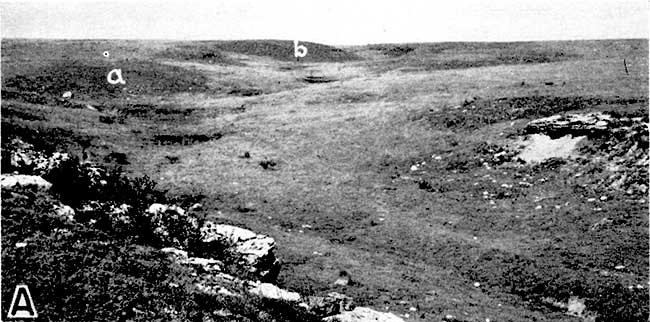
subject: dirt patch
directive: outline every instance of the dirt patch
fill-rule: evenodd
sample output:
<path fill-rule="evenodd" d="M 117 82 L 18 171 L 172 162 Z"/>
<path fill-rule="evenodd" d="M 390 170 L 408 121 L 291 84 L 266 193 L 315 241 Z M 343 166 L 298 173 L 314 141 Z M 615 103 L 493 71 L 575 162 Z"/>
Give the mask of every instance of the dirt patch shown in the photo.
<path fill-rule="evenodd" d="M 648 148 L 648 127 L 642 116 L 630 117 L 606 113 L 586 113 L 578 114 L 557 115 L 532 121 L 525 128 L 526 132 L 538 133 L 530 136 L 533 140 L 519 157 L 528 158 L 532 161 L 561 152 L 566 156 L 556 155 L 562 157 L 570 156 L 577 146 L 588 161 L 584 164 L 577 164 L 577 169 L 581 174 L 589 168 L 602 168 L 601 174 L 609 175 L 594 186 L 599 190 L 606 191 L 612 189 L 625 191 L 629 195 L 639 193 L 645 194 L 648 190 L 647 167 L 649 163 Z M 553 140 L 561 135 L 567 135 L 562 138 Z M 578 138 L 586 139 L 582 144 Z"/>
<path fill-rule="evenodd" d="M 262 95 L 263 93 L 264 92 L 260 89 L 254 88 L 236 88 L 231 90 L 227 93 L 230 95 L 235 95 L 247 97 L 254 96 Z"/>
<path fill-rule="evenodd" d="M 402 45 L 397 46 L 393 45 L 386 45 L 369 45 L 369 49 L 382 52 L 384 55 L 392 57 L 399 57 L 408 54 L 416 50 L 412 46 Z"/>
<path fill-rule="evenodd" d="M 342 95 L 338 97 L 337 101 L 340 103 L 360 103 L 372 101 L 375 101 L 379 99 L 379 95 L 369 92 L 362 92 L 358 93 L 345 93 Z"/>
<path fill-rule="evenodd" d="M 568 158 L 576 156 L 576 146 L 584 137 L 573 137 L 569 135 L 559 138 L 553 139 L 546 135 L 534 134 L 522 142 L 525 146 L 524 150 L 517 156 L 528 163 L 537 163 L 552 158 Z"/>
<path fill-rule="evenodd" d="M 324 76 L 314 76 L 310 75 L 302 78 L 303 81 L 309 83 L 328 83 L 336 81 L 336 79 Z"/>
<path fill-rule="evenodd" d="M 154 144 L 159 145 L 189 145 L 206 142 L 213 140 L 218 140 L 224 135 L 220 133 L 215 133 L 213 134 L 162 134 L 154 135 L 151 140 Z"/>
<path fill-rule="evenodd" d="M 161 121 L 176 122 L 188 119 L 197 109 L 193 108 L 181 108 L 176 106 L 166 105 L 142 104 L 130 104 L 118 109 L 120 115 L 127 117 L 135 117 L 142 118 L 154 121 Z"/>
<path fill-rule="evenodd" d="M 211 64 L 230 65 L 243 65 L 229 58 L 222 53 L 220 49 L 213 45 L 205 43 L 199 43 L 197 44 L 187 45 L 179 44 L 175 45 L 160 52 L 155 55 L 157 57 L 174 60 L 179 60 L 192 61 Z"/>

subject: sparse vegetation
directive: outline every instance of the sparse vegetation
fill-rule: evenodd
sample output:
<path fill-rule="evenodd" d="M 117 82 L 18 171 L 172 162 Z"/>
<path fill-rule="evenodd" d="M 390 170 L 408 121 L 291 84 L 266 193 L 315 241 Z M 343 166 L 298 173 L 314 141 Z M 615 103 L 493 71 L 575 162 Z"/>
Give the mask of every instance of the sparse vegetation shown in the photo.
<path fill-rule="evenodd" d="M 575 111 L 618 105 L 628 107 L 641 107 L 647 104 L 647 99 L 642 97 L 636 98 L 624 98 L 578 97 L 562 97 L 534 96 L 532 97 L 523 97 L 488 99 L 476 98 L 462 102 L 462 104 L 434 113 L 429 113 L 425 116 L 433 125 L 451 128 L 460 128 L 475 129 L 500 122 L 545 117 L 564 112 Z"/>

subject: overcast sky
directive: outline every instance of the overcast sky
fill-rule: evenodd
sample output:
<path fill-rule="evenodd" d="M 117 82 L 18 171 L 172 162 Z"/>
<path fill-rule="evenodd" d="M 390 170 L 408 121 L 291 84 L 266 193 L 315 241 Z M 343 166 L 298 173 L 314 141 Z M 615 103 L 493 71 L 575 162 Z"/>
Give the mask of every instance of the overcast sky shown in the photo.
<path fill-rule="evenodd" d="M 416 1 L 402 0 L 379 1 L 363 0 L 334 0 L 312 1 L 282 0 L 140 1 L 114 0 L 101 2 L 75 0 L 71 1 L 49 1 L 4 2 L 0 4 L 2 37 L 41 38 L 200 39 L 293 39 L 343 45 L 394 42 L 480 41 L 561 40 L 573 39 L 648 38 L 648 0 L 593 0 L 587 1 L 565 0 L 448 0 L 442 1 L 420 0 Z"/>

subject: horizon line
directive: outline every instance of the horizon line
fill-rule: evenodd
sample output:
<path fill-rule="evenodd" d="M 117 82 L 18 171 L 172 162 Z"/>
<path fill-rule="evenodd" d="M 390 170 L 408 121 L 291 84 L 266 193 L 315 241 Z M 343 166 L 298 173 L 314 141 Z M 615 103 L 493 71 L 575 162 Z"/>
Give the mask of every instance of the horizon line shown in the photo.
<path fill-rule="evenodd" d="M 636 40 L 644 40 L 649 41 L 650 37 L 646 38 L 587 38 L 563 39 L 518 40 L 500 41 L 480 40 L 451 40 L 429 41 L 384 42 L 357 44 L 335 44 L 306 40 L 298 40 L 301 42 L 306 42 L 330 46 L 345 47 L 349 47 L 375 45 L 386 45 L 421 44 L 444 43 L 520 43 L 543 42 L 566 42 L 589 41 L 598 41 L 619 40 L 623 41 Z M 25 37 L 0 37 L 0 41 L 5 40 L 23 40 L 46 41 L 151 41 L 174 42 L 208 42 L 212 41 L 216 42 L 253 41 L 295 41 L 292 39 L 263 38 L 218 39 L 186 39 L 164 38 L 63 38 Z"/>

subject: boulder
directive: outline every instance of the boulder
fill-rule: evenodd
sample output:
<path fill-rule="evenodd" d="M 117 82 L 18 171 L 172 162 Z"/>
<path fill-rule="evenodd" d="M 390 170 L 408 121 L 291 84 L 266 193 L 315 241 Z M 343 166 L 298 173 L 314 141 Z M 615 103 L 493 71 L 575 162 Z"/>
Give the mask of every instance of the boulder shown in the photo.
<path fill-rule="evenodd" d="M 232 297 L 240 297 L 243 295 L 236 290 L 241 290 L 241 281 L 233 276 L 219 272 L 215 272 L 213 273 L 200 275 L 198 282 L 194 284 L 199 292 L 214 295 L 220 295 Z"/>
<path fill-rule="evenodd" d="M 148 209 L 147 212 L 153 217 L 158 217 L 166 215 L 171 216 L 187 217 L 186 211 L 181 207 L 174 205 L 170 205 L 172 206 L 157 203 L 153 203 Z M 194 228 L 198 228 L 198 221 L 190 221 L 194 224 L 192 225 Z"/>
<path fill-rule="evenodd" d="M 167 254 L 171 256 L 175 259 L 177 263 L 185 265 L 190 267 L 202 273 L 206 273 L 219 272 L 221 271 L 222 262 L 214 259 L 193 257 L 188 257 L 188 252 L 172 247 L 168 247 L 166 248 L 162 248 L 160 251 Z"/>
<path fill-rule="evenodd" d="M 54 209 L 55 215 L 63 221 L 72 222 L 74 221 L 75 212 L 74 209 L 69 206 L 61 204 L 59 205 L 54 205 Z"/>
<path fill-rule="evenodd" d="M 67 91 L 62 94 L 62 98 L 67 99 L 69 99 L 73 97 L 73 93 L 71 91 Z"/>
<path fill-rule="evenodd" d="M 49 190 L 51 187 L 53 185 L 39 176 L 29 175 L 18 175 L 2 174 L 0 181 L 0 184 L 3 189 L 10 189 L 18 186 L 23 187 L 36 187 L 43 190 Z"/>
<path fill-rule="evenodd" d="M 250 283 L 251 288 L 249 290 L 250 293 L 255 294 L 262 297 L 271 299 L 287 301 L 292 302 L 296 302 L 300 301 L 301 297 L 299 293 L 289 291 L 282 289 L 275 285 L 268 283 L 253 282 L 255 283 Z"/>
<path fill-rule="evenodd" d="M 392 313 L 376 311 L 372 309 L 364 307 L 357 307 L 352 311 L 348 311 L 332 316 L 324 318 L 323 321 L 330 322 L 403 322 L 405 321 Z"/>
<path fill-rule="evenodd" d="M 618 120 L 607 114 L 601 113 L 590 113 L 588 114 L 578 114 L 556 115 L 549 117 L 539 119 L 529 122 L 526 127 L 527 134 L 533 134 L 540 133 L 545 134 L 553 138 L 558 138 L 566 135 L 579 136 L 588 136 L 601 135 L 612 130 L 613 128 L 620 127 Z"/>
<path fill-rule="evenodd" d="M 174 256 L 178 259 L 183 260 L 188 258 L 188 252 L 186 251 L 180 250 L 173 247 L 165 247 L 167 248 L 162 248 L 160 251 L 164 253 L 169 254 Z"/>
<path fill-rule="evenodd" d="M 256 238 L 258 235 L 252 231 L 238 227 L 229 225 L 217 224 L 208 220 L 201 229 L 202 234 L 204 242 L 219 241 L 225 241 L 233 245 Z"/>
<path fill-rule="evenodd" d="M 569 298 L 567 305 L 567 314 L 573 316 L 582 317 L 584 312 L 585 312 L 586 306 L 584 303 L 584 300 L 574 296 L 573 296 Z"/>
<path fill-rule="evenodd" d="M 259 259 L 263 258 L 269 255 L 273 250 L 275 246 L 275 242 L 273 238 L 267 236 L 259 235 L 252 239 L 247 240 L 237 244 L 235 249 L 238 253 L 242 254 L 244 259 L 248 262 L 249 265 L 254 266 L 259 262 Z"/>
<path fill-rule="evenodd" d="M 222 286 L 217 286 L 205 285 L 201 283 L 196 283 L 195 286 L 199 292 L 212 295 L 221 295 L 229 297 L 240 297 L 240 295 L 231 291 L 226 288 Z"/>
<path fill-rule="evenodd" d="M 214 272 L 220 272 L 223 265 L 221 261 L 209 258 L 190 257 L 179 261 L 179 263 L 188 265 L 196 269 L 201 272 L 209 273 Z"/>
<path fill-rule="evenodd" d="M 337 279 L 332 285 L 345 286 L 352 284 L 352 282 L 351 275 L 346 271 L 343 270 L 339 272 L 339 276 Z"/>
<path fill-rule="evenodd" d="M 350 311 L 354 309 L 353 300 L 352 298 L 343 294 L 335 292 L 330 292 L 325 297 L 321 296 L 309 296 L 307 299 L 305 308 L 315 314 L 322 317 L 335 315 L 346 311 Z"/>
<path fill-rule="evenodd" d="M 217 242 L 221 246 L 225 245 L 230 251 L 241 256 L 242 264 L 247 267 L 249 271 L 264 281 L 273 281 L 279 272 L 280 264 L 279 260 L 274 256 L 275 242 L 273 238 L 263 235 L 257 234 L 249 230 L 234 226 L 229 225 L 217 224 L 211 221 L 206 221 L 201 229 L 202 242 L 207 243 Z"/>

